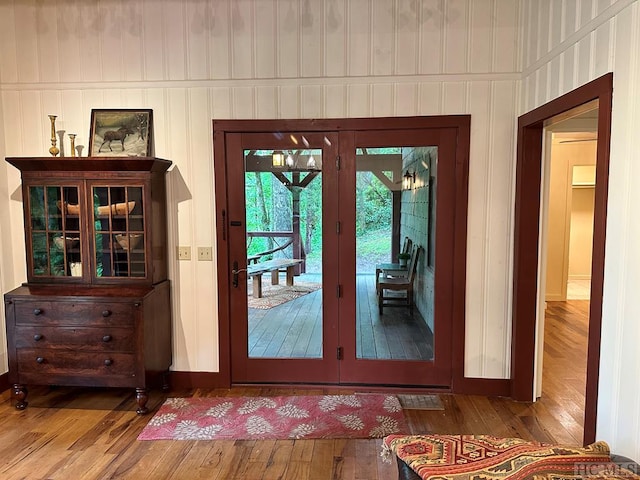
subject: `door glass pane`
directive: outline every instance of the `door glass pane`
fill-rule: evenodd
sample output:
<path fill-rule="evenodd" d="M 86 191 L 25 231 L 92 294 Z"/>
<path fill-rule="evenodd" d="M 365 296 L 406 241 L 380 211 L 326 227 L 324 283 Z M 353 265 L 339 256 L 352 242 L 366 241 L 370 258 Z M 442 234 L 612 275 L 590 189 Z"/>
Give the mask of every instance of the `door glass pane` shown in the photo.
<path fill-rule="evenodd" d="M 96 265 L 95 277 L 136 277 L 143 278 L 146 274 L 146 267 L 144 228 L 143 186 L 93 186 L 93 201 Z"/>
<path fill-rule="evenodd" d="M 322 329 L 322 150 L 318 149 L 288 150 L 244 150 L 245 165 L 247 280 L 248 332 L 248 357 L 253 358 L 323 358 Z"/>
<path fill-rule="evenodd" d="M 80 276 L 75 265 L 80 263 L 81 253 L 78 195 L 78 188 L 74 186 L 29 186 L 30 237 L 31 236 L 33 276 Z"/>
<path fill-rule="evenodd" d="M 437 146 L 412 147 L 358 148 L 356 152 L 356 337 L 356 359 L 388 359 L 433 361 L 434 330 L 435 218 L 435 200 L 437 156 Z"/>

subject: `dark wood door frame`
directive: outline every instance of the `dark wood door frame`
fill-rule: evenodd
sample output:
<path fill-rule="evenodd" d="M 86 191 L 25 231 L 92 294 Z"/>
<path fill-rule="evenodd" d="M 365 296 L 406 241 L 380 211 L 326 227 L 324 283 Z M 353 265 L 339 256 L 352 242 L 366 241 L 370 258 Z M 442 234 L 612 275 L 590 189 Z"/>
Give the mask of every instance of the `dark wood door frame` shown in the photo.
<path fill-rule="evenodd" d="M 539 228 L 542 156 L 544 125 L 545 121 L 557 115 L 594 100 L 598 100 L 599 107 L 595 198 L 590 309 L 589 322 L 584 438 L 585 444 L 595 441 L 599 368 L 606 223 L 608 184 L 613 74 L 609 73 L 521 116 L 518 121 L 515 212 L 514 231 L 514 257 L 511 397 L 517 400 L 532 401 L 534 393 L 534 370 L 537 299 Z"/>
<path fill-rule="evenodd" d="M 215 375 L 215 387 L 231 387 L 231 310 L 229 290 L 231 281 L 230 256 L 228 241 L 228 205 L 230 201 L 226 154 L 228 133 L 257 132 L 316 132 L 349 130 L 356 131 L 373 130 L 439 128 L 451 128 L 456 130 L 455 169 L 455 191 L 456 201 L 454 219 L 455 240 L 452 247 L 455 252 L 451 275 L 453 282 L 451 322 L 452 389 L 462 388 L 466 385 L 464 375 L 464 356 L 466 261 L 466 239 L 468 191 L 468 171 L 470 136 L 470 114 L 424 117 L 395 117 L 352 119 L 279 120 L 213 120 L 213 146 L 214 156 L 217 246 L 218 310 L 219 358 L 219 373 Z"/>

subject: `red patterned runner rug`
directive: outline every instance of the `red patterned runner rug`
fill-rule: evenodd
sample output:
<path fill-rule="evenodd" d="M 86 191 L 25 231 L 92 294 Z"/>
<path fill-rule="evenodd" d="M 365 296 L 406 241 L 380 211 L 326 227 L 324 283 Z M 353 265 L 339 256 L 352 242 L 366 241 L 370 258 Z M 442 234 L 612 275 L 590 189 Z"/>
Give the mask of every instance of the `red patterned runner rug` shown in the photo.
<path fill-rule="evenodd" d="M 222 397 L 168 398 L 139 435 L 137 440 L 165 440 L 266 439 L 370 438 L 381 438 L 393 433 L 408 432 L 401 405 L 396 396 L 379 394 L 357 394 L 351 395 L 252 397 Z"/>

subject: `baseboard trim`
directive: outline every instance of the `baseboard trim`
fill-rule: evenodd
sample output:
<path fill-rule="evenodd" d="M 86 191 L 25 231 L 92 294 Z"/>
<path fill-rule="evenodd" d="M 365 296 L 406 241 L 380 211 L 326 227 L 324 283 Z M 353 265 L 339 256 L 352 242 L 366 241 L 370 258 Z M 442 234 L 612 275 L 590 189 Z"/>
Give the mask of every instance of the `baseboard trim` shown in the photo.
<path fill-rule="evenodd" d="M 493 379 L 473 378 L 465 377 L 454 382 L 453 388 L 447 389 L 424 388 L 425 391 L 446 391 L 456 394 L 472 394 L 477 395 L 509 397 L 511 392 L 511 383 L 509 379 Z M 231 388 L 231 385 L 227 377 L 219 372 L 188 372 L 172 371 L 170 378 L 171 388 L 176 390 L 201 388 L 205 389 L 214 388 Z M 389 387 L 379 386 L 380 390 L 404 390 L 399 386 Z M 353 389 L 355 385 L 345 385 L 344 388 Z M 406 391 L 414 391 L 415 389 L 410 387 L 406 387 Z M 301 385 L 296 384 L 295 387 L 300 389 Z M 313 385 L 312 388 L 318 388 L 318 385 Z M 332 386 L 332 388 L 338 388 L 341 386 Z"/>
<path fill-rule="evenodd" d="M 569 281 L 576 280 L 591 280 L 591 276 L 590 274 L 587 274 L 583 275 L 569 275 L 568 278 Z"/>
<path fill-rule="evenodd" d="M 8 373 L 5 373 L 0 375 L 0 392 L 4 392 L 4 391 L 9 389 L 10 385 L 8 379 Z"/>
<path fill-rule="evenodd" d="M 230 388 L 230 384 L 226 375 L 221 374 L 220 372 L 190 372 L 172 371 L 169 378 L 170 380 L 171 389 L 188 389 L 201 388 L 205 389 L 214 388 Z"/>
<path fill-rule="evenodd" d="M 465 377 L 454 382 L 452 390 L 453 394 L 460 394 L 477 395 L 490 396 L 511 397 L 511 381 L 508 379 L 490 379 Z"/>
<path fill-rule="evenodd" d="M 566 294 L 564 297 L 560 294 L 547 294 L 545 297 L 545 302 L 567 301 Z"/>

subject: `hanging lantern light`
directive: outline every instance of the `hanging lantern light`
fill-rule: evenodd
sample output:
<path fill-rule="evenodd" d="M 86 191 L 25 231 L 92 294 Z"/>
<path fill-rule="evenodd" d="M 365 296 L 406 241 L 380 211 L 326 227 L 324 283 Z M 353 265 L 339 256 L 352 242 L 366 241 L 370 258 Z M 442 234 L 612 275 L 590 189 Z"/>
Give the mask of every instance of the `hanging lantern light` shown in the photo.
<path fill-rule="evenodd" d="M 293 167 L 295 162 L 293 156 L 290 154 L 289 154 L 286 159 L 286 163 L 287 167 L 291 168 Z"/>
<path fill-rule="evenodd" d="M 416 173 L 412 174 L 408 171 L 403 175 L 403 190 L 410 190 L 412 187 L 413 183 L 415 180 L 415 174 Z"/>
<path fill-rule="evenodd" d="M 272 155 L 272 166 L 275 167 L 283 167 L 285 162 L 285 157 L 283 152 L 281 151 L 274 151 Z"/>

